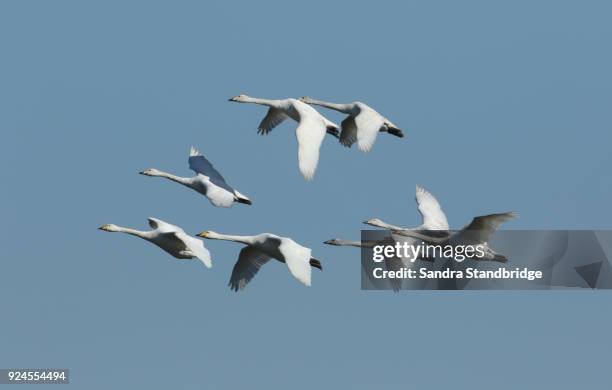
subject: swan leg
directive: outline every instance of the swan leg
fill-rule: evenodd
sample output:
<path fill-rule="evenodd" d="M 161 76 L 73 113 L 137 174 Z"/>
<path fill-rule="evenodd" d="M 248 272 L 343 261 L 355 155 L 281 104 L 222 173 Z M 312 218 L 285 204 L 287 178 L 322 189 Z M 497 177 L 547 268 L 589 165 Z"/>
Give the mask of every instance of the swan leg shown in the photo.
<path fill-rule="evenodd" d="M 320 261 L 314 258 L 311 258 L 309 262 L 312 267 L 317 268 L 320 270 L 322 270 L 322 265 Z"/>

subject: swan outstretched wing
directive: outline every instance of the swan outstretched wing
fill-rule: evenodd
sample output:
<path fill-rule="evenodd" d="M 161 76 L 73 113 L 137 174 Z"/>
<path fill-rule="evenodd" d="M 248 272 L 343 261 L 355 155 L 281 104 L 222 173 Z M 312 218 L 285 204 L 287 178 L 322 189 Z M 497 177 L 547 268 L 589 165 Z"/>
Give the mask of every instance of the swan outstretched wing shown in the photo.
<path fill-rule="evenodd" d="M 342 145 L 347 147 L 351 147 L 357 140 L 357 127 L 355 123 L 355 119 L 353 115 L 348 115 L 341 123 L 341 129 L 342 129 L 339 140 Z"/>
<path fill-rule="evenodd" d="M 449 225 L 446 216 L 436 198 L 428 191 L 422 187 L 417 185 L 416 190 L 416 202 L 420 213 L 422 217 L 422 228 L 429 230 L 449 230 Z"/>
<path fill-rule="evenodd" d="M 198 150 L 193 147 L 191 147 L 189 159 L 189 167 L 198 174 L 201 174 L 208 177 L 212 183 L 233 193 L 234 191 L 226 182 L 222 176 L 214 167 L 211 162 L 204 157 Z"/>
<path fill-rule="evenodd" d="M 230 288 L 235 291 L 242 290 L 258 272 L 260 268 L 270 260 L 270 257 L 259 250 L 252 246 L 246 246 L 241 250 L 237 261 L 233 268 L 229 283 Z"/>
<path fill-rule="evenodd" d="M 479 244 L 488 242 L 494 233 L 501 224 L 515 218 L 518 214 L 514 212 L 493 214 L 475 217 L 470 224 L 466 226 L 454 236 L 452 237 L 453 241 L 470 244 Z"/>
<path fill-rule="evenodd" d="M 285 260 L 287 266 L 294 277 L 307 286 L 311 286 L 311 267 L 310 263 L 311 255 L 311 250 L 300 245 L 289 239 L 285 238 L 281 240 L 281 243 L 279 249 Z"/>
<path fill-rule="evenodd" d="M 312 108 L 304 103 L 301 104 L 295 104 L 294 107 L 300 116 L 299 124 L 296 130 L 296 134 L 298 145 L 298 161 L 300 171 L 306 180 L 311 180 L 314 176 L 318 164 L 320 147 L 327 131 L 325 124 L 321 116 Z"/>
<path fill-rule="evenodd" d="M 384 124 L 385 120 L 382 116 L 372 109 L 361 107 L 359 112 L 355 117 L 355 122 L 357 129 L 357 144 L 360 151 L 367 152 L 373 147 L 377 136 L 381 128 Z"/>
<path fill-rule="evenodd" d="M 188 235 L 184 232 L 177 232 L 176 234 L 178 238 L 182 240 L 185 244 L 187 249 L 197 258 L 208 268 L 212 268 L 212 260 L 210 252 L 204 245 L 203 241 Z"/>
<path fill-rule="evenodd" d="M 263 135 L 267 134 L 274 128 L 284 121 L 287 117 L 284 111 L 278 108 L 270 107 L 266 115 L 261 122 L 258 127 L 258 133 Z"/>

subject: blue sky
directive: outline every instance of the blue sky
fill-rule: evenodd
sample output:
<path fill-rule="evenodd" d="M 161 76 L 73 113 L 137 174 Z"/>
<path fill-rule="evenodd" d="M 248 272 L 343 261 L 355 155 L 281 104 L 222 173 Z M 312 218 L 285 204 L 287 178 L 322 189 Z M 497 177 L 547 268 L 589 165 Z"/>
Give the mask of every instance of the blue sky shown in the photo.
<path fill-rule="evenodd" d="M 305 2 L 5 1 L 0 6 L 0 119 L 3 186 L 0 285 L 4 313 L 0 326 L 0 367 L 70 367 L 73 388 L 225 389 L 312 388 L 392 389 L 453 387 L 515 389 L 519 387 L 573 389 L 587 384 L 607 389 L 611 318 L 608 292 L 360 292 L 359 251 L 322 245 L 330 237 L 358 239 L 362 221 L 375 216 L 405 226 L 419 223 L 413 199 L 415 184 L 422 184 L 439 198 L 453 227 L 459 227 L 478 214 L 516 209 L 521 217 L 506 227 L 519 229 L 610 228 L 612 66 L 610 4 L 602 1 L 430 2 Z M 266 111 L 260 107 L 228 103 L 227 98 L 241 93 L 272 98 L 311 96 L 332 101 L 364 100 L 406 131 L 404 140 L 382 135 L 368 155 L 325 140 L 315 181 L 306 183 L 298 173 L 293 123 L 284 124 L 263 138 L 254 130 Z M 225 286 L 240 247 L 234 243 L 207 242 L 216 263 L 210 271 L 195 262 L 179 262 L 151 245 L 131 237 L 106 234 L 95 229 L 104 222 L 144 228 L 148 216 L 157 216 L 195 233 L 206 229 L 235 234 L 278 233 L 311 247 L 324 264 L 324 273 L 315 272 L 311 289 L 298 284 L 281 264 L 268 264 L 241 295 Z M 196 193 L 167 182 L 138 175 L 139 170 L 152 167 L 188 176 L 187 157 L 191 144 L 207 154 L 231 184 L 253 199 L 253 206 L 216 209 Z M 339 123 L 341 116 L 325 110 L 324 114 Z"/>

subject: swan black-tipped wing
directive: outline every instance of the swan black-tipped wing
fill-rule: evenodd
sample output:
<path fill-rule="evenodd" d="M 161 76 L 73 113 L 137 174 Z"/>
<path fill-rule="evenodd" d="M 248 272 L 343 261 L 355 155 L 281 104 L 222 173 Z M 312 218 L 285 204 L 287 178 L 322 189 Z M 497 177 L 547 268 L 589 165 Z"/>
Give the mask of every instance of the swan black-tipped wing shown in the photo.
<path fill-rule="evenodd" d="M 270 257 L 265 254 L 254 247 L 250 246 L 246 246 L 241 250 L 237 261 L 234 267 L 230 278 L 229 285 L 232 290 L 237 291 L 242 290 L 258 272 L 260 268 L 270 260 Z"/>
<path fill-rule="evenodd" d="M 204 157 L 198 150 L 192 147 L 190 152 L 189 163 L 189 167 L 194 171 L 199 174 L 209 177 L 211 182 L 219 187 L 223 188 L 230 192 L 234 192 L 233 188 L 229 186 L 223 177 L 214 167 L 211 162 Z"/>

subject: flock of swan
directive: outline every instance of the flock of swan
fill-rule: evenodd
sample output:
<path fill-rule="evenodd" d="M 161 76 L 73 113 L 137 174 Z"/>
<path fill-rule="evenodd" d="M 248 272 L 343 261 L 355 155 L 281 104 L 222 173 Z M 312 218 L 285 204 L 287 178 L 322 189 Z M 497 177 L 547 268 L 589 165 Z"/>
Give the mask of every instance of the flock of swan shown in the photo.
<path fill-rule="evenodd" d="M 403 131 L 371 107 L 361 102 L 345 103 L 331 103 L 307 97 L 275 100 L 239 95 L 228 100 L 233 102 L 258 104 L 268 107 L 268 112 L 258 126 L 258 134 L 267 134 L 288 118 L 297 122 L 296 135 L 298 146 L 298 164 L 300 172 L 307 181 L 313 179 L 319 160 L 319 151 L 326 134 L 338 139 L 341 145 L 349 147 L 356 143 L 359 151 L 366 152 L 371 150 L 379 133 L 387 133 L 400 138 L 404 136 Z M 290 238 L 267 233 L 252 235 L 228 235 L 206 230 L 192 237 L 179 227 L 156 218 L 147 218 L 151 230 L 144 231 L 112 224 L 103 225 L 98 229 L 109 232 L 121 232 L 141 238 L 154 244 L 175 258 L 199 260 L 208 268 L 212 268 L 212 256 L 200 238 L 231 241 L 243 244 L 230 276 L 229 287 L 235 291 L 242 290 L 271 258 L 286 265 L 291 275 L 306 286 L 311 286 L 311 268 L 322 270 L 322 263 L 312 256 L 312 250 L 299 244 Z M 369 219 L 365 224 L 389 230 L 393 240 L 421 240 L 429 243 L 458 245 L 462 243 L 486 245 L 489 260 L 505 261 L 505 257 L 494 252 L 486 243 L 500 224 L 514 217 L 514 213 L 491 214 L 474 218 L 471 223 L 457 233 L 449 234 L 447 218 L 435 197 L 421 186 L 416 187 L 416 200 L 423 224 L 414 228 L 406 228 L 386 223 L 378 219 Z M 235 203 L 251 205 L 251 199 L 228 184 L 224 177 L 202 153 L 192 146 L 188 160 L 189 168 L 195 172 L 194 177 L 182 177 L 153 168 L 144 170 L 140 174 L 153 177 L 161 177 L 180 184 L 205 196 L 213 206 L 229 208 Z M 347 115 L 339 126 L 321 115 L 312 105 L 335 110 Z M 372 243 L 334 239 L 323 242 L 330 245 L 368 246 Z"/>

